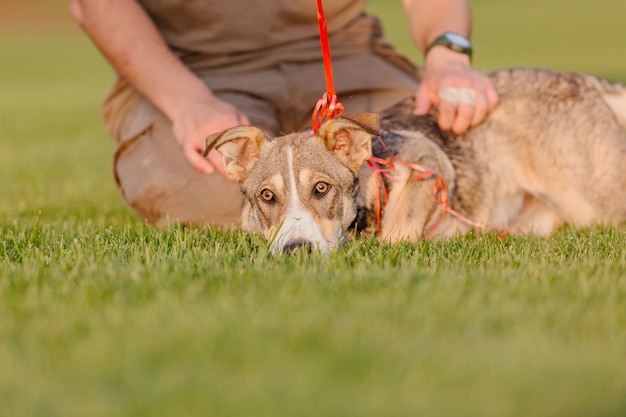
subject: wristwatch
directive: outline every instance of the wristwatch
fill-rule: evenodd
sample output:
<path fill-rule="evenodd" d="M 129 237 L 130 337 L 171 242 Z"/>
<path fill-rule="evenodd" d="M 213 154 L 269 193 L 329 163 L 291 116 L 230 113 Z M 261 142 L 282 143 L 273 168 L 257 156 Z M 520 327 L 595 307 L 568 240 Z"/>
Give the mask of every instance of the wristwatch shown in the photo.
<path fill-rule="evenodd" d="M 453 32 L 446 32 L 436 39 L 429 45 L 424 54 L 425 57 L 431 49 L 436 46 L 441 45 L 446 47 L 453 51 L 464 54 L 468 55 L 471 60 L 472 54 L 472 44 L 470 40 L 463 36 Z"/>

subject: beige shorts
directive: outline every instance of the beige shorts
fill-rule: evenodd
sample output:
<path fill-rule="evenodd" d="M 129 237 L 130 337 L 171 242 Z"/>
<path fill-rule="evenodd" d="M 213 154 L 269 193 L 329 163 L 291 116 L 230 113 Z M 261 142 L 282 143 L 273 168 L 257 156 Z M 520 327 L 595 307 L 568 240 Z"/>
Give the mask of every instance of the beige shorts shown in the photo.
<path fill-rule="evenodd" d="M 105 125 L 118 144 L 113 161 L 115 178 L 124 199 L 142 218 L 155 225 L 164 225 L 170 222 L 198 224 L 212 224 L 224 227 L 237 225 L 243 197 L 237 183 L 228 181 L 218 174 L 206 174 L 198 172 L 187 161 L 173 135 L 170 121 L 123 80 L 118 80 L 105 102 L 104 111 Z M 303 129 L 309 126 L 314 105 L 326 89 L 322 62 L 286 63 L 262 70 L 239 72 L 215 71 L 198 74 L 218 97 L 235 105 L 257 126 L 274 135 Z M 351 57 L 344 57 L 333 61 L 334 80 L 340 102 L 344 105 L 347 114 L 379 111 L 414 93 L 417 87 L 417 74 L 398 56 L 369 53 Z"/>

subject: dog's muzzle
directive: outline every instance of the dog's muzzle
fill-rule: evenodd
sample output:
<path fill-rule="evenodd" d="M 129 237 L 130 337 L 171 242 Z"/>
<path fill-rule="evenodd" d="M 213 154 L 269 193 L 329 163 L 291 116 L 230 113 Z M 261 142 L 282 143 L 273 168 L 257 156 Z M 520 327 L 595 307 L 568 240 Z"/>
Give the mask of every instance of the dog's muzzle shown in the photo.
<path fill-rule="evenodd" d="M 295 239 L 297 240 L 292 240 L 286 243 L 281 249 L 281 253 L 291 253 L 297 250 L 303 250 L 307 253 L 311 252 L 313 246 L 311 241 L 300 239 Z"/>

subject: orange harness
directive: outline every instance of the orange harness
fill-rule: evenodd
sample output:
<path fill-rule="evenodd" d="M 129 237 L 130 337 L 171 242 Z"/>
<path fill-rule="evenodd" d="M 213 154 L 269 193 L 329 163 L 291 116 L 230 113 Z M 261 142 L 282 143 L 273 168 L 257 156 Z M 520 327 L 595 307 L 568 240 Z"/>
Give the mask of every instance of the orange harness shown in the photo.
<path fill-rule="evenodd" d="M 504 237 L 508 232 L 506 228 L 498 226 L 492 226 L 476 222 L 469 219 L 459 213 L 448 205 L 448 195 L 446 185 L 442 177 L 433 170 L 420 165 L 407 162 L 399 158 L 392 153 L 390 151 L 380 136 L 377 138 L 382 146 L 389 154 L 394 161 L 418 173 L 411 176 L 407 180 L 423 180 L 434 177 L 435 181 L 432 192 L 433 199 L 436 204 L 441 206 L 441 215 L 428 232 L 427 236 L 431 237 L 437 228 L 443 221 L 446 215 L 449 214 L 457 218 L 468 225 L 485 230 L 498 230 L 502 232 L 501 237 Z M 388 192 L 383 177 L 393 181 L 397 180 L 389 173 L 395 170 L 395 166 L 393 162 L 373 156 L 367 161 L 368 166 L 373 170 L 376 176 L 376 199 L 375 204 L 377 224 L 377 230 L 380 235 L 381 232 L 381 218 L 388 200 Z M 382 191 L 382 205 L 381 202 L 381 189 Z"/>
<path fill-rule="evenodd" d="M 334 85 L 332 70 L 332 60 L 328 38 L 327 25 L 321 0 L 317 0 L 317 13 L 327 90 L 317 102 L 312 115 L 312 131 L 317 132 L 324 121 L 340 116 L 344 111 L 344 107 L 338 100 Z M 508 233 L 505 227 L 491 226 L 472 221 L 451 208 L 448 204 L 447 188 L 444 181 L 434 170 L 404 161 L 391 153 L 382 139 L 377 137 L 384 149 L 388 151 L 394 161 L 409 168 L 418 173 L 409 177 L 409 180 L 422 180 L 434 177 L 433 196 L 434 202 L 441 206 L 441 216 L 428 232 L 428 237 L 432 236 L 437 227 L 441 224 L 448 213 L 470 226 L 482 229 L 499 230 L 503 232 L 502 237 Z M 376 192 L 375 205 L 378 235 L 381 233 L 382 216 L 388 201 L 388 192 L 383 177 L 393 181 L 395 178 L 389 174 L 396 169 L 394 163 L 372 155 L 366 162 L 374 172 L 376 180 Z"/>

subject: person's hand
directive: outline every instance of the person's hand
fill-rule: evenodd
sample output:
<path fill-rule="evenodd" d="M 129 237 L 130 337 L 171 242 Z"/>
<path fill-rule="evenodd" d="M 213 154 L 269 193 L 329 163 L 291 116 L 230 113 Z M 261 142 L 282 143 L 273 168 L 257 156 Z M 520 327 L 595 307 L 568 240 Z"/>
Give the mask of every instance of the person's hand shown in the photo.
<path fill-rule="evenodd" d="M 469 127 L 480 124 L 485 118 L 498 104 L 498 95 L 491 81 L 483 74 L 472 69 L 469 58 L 465 55 L 451 51 L 444 47 L 436 47 L 429 52 L 424 65 L 425 71 L 416 94 L 416 102 L 415 115 L 424 115 L 428 113 L 432 106 L 438 106 L 439 114 L 438 121 L 439 127 L 443 130 L 450 130 L 458 135 L 467 131 Z"/>
<path fill-rule="evenodd" d="M 224 169 L 222 156 L 216 150 L 212 150 L 206 158 L 202 156 L 206 146 L 205 140 L 208 135 L 239 125 L 250 124 L 249 119 L 234 106 L 213 96 L 190 100 L 178 106 L 176 115 L 172 119 L 173 132 L 190 164 L 201 172 L 210 173 L 217 171 L 228 179 L 232 179 Z"/>

